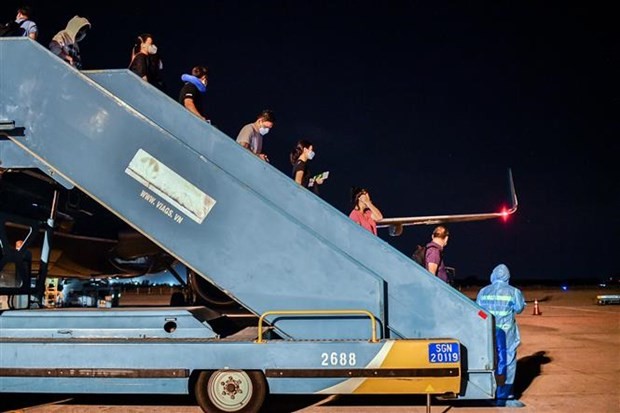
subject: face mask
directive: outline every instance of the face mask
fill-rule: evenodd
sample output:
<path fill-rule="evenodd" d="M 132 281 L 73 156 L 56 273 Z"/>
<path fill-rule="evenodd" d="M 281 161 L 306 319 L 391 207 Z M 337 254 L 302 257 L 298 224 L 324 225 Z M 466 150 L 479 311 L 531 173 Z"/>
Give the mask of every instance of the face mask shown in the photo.
<path fill-rule="evenodd" d="M 157 50 L 157 46 L 153 44 L 152 44 L 148 46 L 148 53 L 154 55 L 152 54 L 156 54 L 158 49 Z"/>
<path fill-rule="evenodd" d="M 259 129 L 259 133 L 263 136 L 267 134 L 268 133 L 270 129 L 265 127 L 260 127 Z"/>
<path fill-rule="evenodd" d="M 309 151 L 307 156 L 308 160 L 312 160 L 314 157 L 315 156 L 315 152 L 313 151 Z"/>

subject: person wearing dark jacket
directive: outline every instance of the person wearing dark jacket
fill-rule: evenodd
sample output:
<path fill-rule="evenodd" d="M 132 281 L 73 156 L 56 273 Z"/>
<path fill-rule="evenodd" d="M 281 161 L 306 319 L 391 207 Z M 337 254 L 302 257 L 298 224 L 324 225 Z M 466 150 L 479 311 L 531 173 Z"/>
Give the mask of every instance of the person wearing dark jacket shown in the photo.
<path fill-rule="evenodd" d="M 161 68 L 161 60 L 157 57 L 158 49 L 154 42 L 152 35 L 145 33 L 138 36 L 132 50 L 132 54 L 129 69 L 141 78 L 151 84 L 157 86 L 157 82 L 161 80 L 160 72 Z"/>

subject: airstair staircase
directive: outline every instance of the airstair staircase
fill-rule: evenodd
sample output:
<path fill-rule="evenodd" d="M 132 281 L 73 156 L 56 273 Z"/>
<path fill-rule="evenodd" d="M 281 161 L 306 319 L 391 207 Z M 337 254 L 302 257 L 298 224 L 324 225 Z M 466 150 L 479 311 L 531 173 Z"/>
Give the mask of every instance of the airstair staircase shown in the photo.
<path fill-rule="evenodd" d="M 0 39 L 0 119 L 15 122 L 15 132 L 5 131 L 12 149 L 0 151 L 2 168 L 36 166 L 68 186 L 77 187 L 256 315 L 275 310 L 364 310 L 376 315 L 382 337 L 409 339 L 450 337 L 461 341 L 467 373 L 464 398 L 487 398 L 494 393 L 494 350 L 492 317 L 468 298 L 430 274 L 387 243 L 357 225 L 346 216 L 266 162 L 259 159 L 216 128 L 197 118 L 175 101 L 126 70 L 77 71 L 31 39 Z M 296 339 L 360 339 L 369 337 L 368 319 L 352 315 L 291 317 L 274 315 L 266 318 L 284 338 Z"/>

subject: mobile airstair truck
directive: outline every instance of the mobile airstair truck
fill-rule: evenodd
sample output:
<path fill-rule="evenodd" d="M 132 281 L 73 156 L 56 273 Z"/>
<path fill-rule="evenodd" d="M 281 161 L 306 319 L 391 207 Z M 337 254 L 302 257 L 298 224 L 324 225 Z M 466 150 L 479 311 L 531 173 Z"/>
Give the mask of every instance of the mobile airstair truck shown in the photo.
<path fill-rule="evenodd" d="M 79 72 L 28 38 L 0 39 L 0 155 L 3 172 L 38 169 L 61 187 L 79 189 L 193 271 L 216 286 L 257 317 L 256 325 L 235 331 L 219 328 L 226 316 L 203 307 L 156 308 L 50 309 L 32 308 L 28 299 L 0 312 L 0 391 L 6 393 L 81 393 L 192 394 L 205 412 L 258 412 L 267 394 L 422 394 L 456 399 L 492 399 L 496 389 L 493 321 L 489 313 L 381 240 L 210 125 L 204 123 L 176 102 L 126 70 Z M 3 213 L 0 294 L 14 298 L 36 294 L 43 281 L 31 279 L 28 247 L 42 241 L 40 277 L 52 252 L 55 203 L 50 201 L 49 218 L 40 223 Z M 9 227 L 25 228 L 26 247 L 16 251 Z"/>

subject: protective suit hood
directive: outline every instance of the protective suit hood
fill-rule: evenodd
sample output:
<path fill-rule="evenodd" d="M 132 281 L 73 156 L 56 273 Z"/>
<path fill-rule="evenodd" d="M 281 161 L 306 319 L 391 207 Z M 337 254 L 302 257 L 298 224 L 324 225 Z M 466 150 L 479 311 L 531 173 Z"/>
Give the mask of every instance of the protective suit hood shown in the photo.
<path fill-rule="evenodd" d="M 507 266 L 503 264 L 498 264 L 500 265 L 496 266 L 492 272 L 490 279 L 491 283 L 499 282 L 503 282 L 508 283 L 510 278 L 510 272 Z"/>
<path fill-rule="evenodd" d="M 62 45 L 74 44 L 83 39 L 81 38 L 75 38 L 80 30 L 85 27 L 90 28 L 91 26 L 90 22 L 85 18 L 76 15 L 68 21 L 66 28 L 55 35 L 53 39 Z"/>

